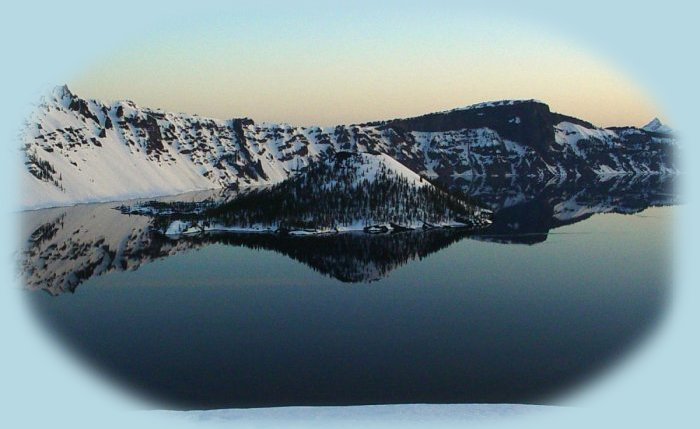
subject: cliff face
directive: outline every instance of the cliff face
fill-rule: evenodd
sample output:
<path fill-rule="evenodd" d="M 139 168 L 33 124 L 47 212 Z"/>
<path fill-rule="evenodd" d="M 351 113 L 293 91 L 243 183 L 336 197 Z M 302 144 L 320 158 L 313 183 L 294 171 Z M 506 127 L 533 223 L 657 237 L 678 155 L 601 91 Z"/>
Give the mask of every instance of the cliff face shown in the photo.
<path fill-rule="evenodd" d="M 479 177 L 502 176 L 549 178 L 630 174 L 669 174 L 677 171 L 672 154 L 677 142 L 661 123 L 643 128 L 630 127 L 601 129 L 583 120 L 551 112 L 546 104 L 533 100 L 492 102 L 411 118 L 333 127 L 296 127 L 285 124 L 257 124 L 251 119 L 220 120 L 139 107 L 128 101 L 107 104 L 78 97 L 65 87 L 57 87 L 36 109 L 22 135 L 25 158 L 23 208 L 35 208 L 94 201 L 119 200 L 233 186 L 264 185 L 279 183 L 313 161 L 343 151 L 386 154 L 416 173 L 439 181 L 448 186 L 459 186 L 461 180 Z"/>
<path fill-rule="evenodd" d="M 492 103 L 484 103 L 466 108 L 444 112 L 434 113 L 412 118 L 388 121 L 387 125 L 391 127 L 399 127 L 407 131 L 430 132 L 440 132 L 457 131 L 467 129 L 490 129 L 496 132 L 502 139 L 518 142 L 524 146 L 531 148 L 539 155 L 545 157 L 549 155 L 549 150 L 555 142 L 554 125 L 554 118 L 546 104 L 535 100 L 515 101 L 516 100 Z"/>

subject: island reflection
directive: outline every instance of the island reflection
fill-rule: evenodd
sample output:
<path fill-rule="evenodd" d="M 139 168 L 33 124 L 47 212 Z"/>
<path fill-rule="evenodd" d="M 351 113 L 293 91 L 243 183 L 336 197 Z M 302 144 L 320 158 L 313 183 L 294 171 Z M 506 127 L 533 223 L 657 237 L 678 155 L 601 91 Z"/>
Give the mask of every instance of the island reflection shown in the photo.
<path fill-rule="evenodd" d="M 593 181 L 543 182 L 510 178 L 493 178 L 456 182 L 462 191 L 494 211 L 493 224 L 485 230 L 477 231 L 444 228 L 387 234 L 350 233 L 297 237 L 260 233 L 211 233 L 170 238 L 153 231 L 154 219 L 146 216 L 124 214 L 115 209 L 120 203 L 106 203 L 40 210 L 22 213 L 24 241 L 20 258 L 20 269 L 28 289 L 43 290 L 53 295 L 71 292 L 90 278 L 116 271 L 135 270 L 149 262 L 213 244 L 220 244 L 275 251 L 302 263 L 325 275 L 347 283 L 367 283 L 386 277 L 395 269 L 412 261 L 421 259 L 465 238 L 509 244 L 533 245 L 545 241 L 552 229 L 582 221 L 597 213 L 637 213 L 649 207 L 678 204 L 678 198 L 674 191 L 674 177 L 659 175 L 636 176 L 628 175 Z M 226 200 L 235 197 L 235 192 L 223 190 L 198 192 L 162 199 L 168 201 Z"/>

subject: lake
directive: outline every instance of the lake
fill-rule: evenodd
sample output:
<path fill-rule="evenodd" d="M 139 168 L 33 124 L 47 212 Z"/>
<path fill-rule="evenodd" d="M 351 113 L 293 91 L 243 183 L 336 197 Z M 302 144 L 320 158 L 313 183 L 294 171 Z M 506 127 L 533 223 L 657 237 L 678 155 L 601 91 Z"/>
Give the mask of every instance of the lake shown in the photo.
<path fill-rule="evenodd" d="M 150 233 L 148 217 L 123 214 L 113 208 L 120 203 L 91 204 L 22 213 L 25 242 L 20 258 L 29 307 L 50 332 L 59 337 L 66 348 L 120 384 L 152 400 L 153 407 L 177 409 L 312 405 L 415 403 L 554 403 L 566 392 L 633 350 L 662 316 L 670 293 L 671 241 L 676 198 L 665 183 L 618 179 L 590 186 L 551 184 L 532 188 L 490 183 L 469 190 L 495 210 L 493 226 L 478 232 L 445 229 L 374 235 L 359 233 L 303 237 L 281 237 L 274 234 L 208 234 L 175 240 Z M 201 194 L 170 198 L 195 199 Z"/>

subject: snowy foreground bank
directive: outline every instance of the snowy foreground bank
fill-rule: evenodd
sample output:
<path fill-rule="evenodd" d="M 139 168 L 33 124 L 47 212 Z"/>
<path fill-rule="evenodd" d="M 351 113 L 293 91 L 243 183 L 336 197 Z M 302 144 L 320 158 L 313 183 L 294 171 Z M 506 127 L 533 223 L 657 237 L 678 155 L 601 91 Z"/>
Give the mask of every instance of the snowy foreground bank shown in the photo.
<path fill-rule="evenodd" d="M 195 411 L 148 411 L 151 415 L 181 419 L 192 422 L 233 423 L 246 427 L 290 427 L 324 427 L 333 426 L 352 427 L 359 423 L 366 427 L 428 427 L 437 424 L 441 427 L 459 427 L 466 422 L 477 423 L 535 423 L 541 419 L 561 419 L 570 420 L 581 412 L 576 408 L 536 405 L 508 404 L 402 404 L 400 405 L 383 405 L 332 407 L 292 407 L 241 409 L 226 409 Z"/>

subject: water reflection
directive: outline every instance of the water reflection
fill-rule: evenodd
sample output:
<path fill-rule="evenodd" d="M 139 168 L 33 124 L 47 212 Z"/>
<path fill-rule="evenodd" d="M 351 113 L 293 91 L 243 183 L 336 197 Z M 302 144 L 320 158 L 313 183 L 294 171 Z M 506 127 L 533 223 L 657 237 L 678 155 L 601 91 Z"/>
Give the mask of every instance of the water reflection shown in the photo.
<path fill-rule="evenodd" d="M 124 214 L 114 209 L 119 203 L 93 204 L 26 212 L 22 214 L 25 241 L 20 259 L 21 270 L 27 288 L 43 290 L 53 295 L 72 292 L 88 279 L 114 271 L 134 270 L 152 261 L 216 243 L 258 249 L 273 250 L 311 267 L 324 275 L 349 283 L 371 282 L 387 276 L 398 267 L 436 252 L 464 238 L 510 244 L 535 244 L 545 241 L 552 229 L 584 220 L 597 213 L 636 213 L 649 207 L 675 204 L 679 201 L 673 191 L 674 178 L 669 176 L 617 176 L 604 181 L 548 182 L 527 181 L 504 178 L 458 183 L 463 190 L 494 211 L 493 224 L 487 230 L 475 233 L 456 229 L 445 229 L 374 235 L 351 233 L 328 236 L 286 237 L 269 234 L 210 234 L 170 239 L 152 231 L 153 219 L 145 216 Z M 235 197 L 235 191 L 216 190 L 193 193 L 164 199 L 170 201 L 224 200 Z"/>
<path fill-rule="evenodd" d="M 493 227 L 478 234 L 455 228 L 373 235 L 361 233 L 286 238 L 275 234 L 202 234 L 171 239 L 151 231 L 152 217 L 125 215 L 114 209 L 119 203 L 78 206 L 23 213 L 26 243 L 21 262 L 28 288 L 49 292 L 26 291 L 28 303 L 48 331 L 79 356 L 116 381 L 158 401 L 157 408 L 189 409 L 297 405 L 337 405 L 399 403 L 552 403 L 552 397 L 595 374 L 640 341 L 662 314 L 669 288 L 669 222 L 673 208 L 647 209 L 644 216 L 591 215 L 595 213 L 636 213 L 651 206 L 677 203 L 669 178 L 654 177 L 636 180 L 625 177 L 594 184 L 471 183 L 471 193 L 496 211 Z M 230 198 L 232 193 L 201 193 L 173 199 Z"/>
<path fill-rule="evenodd" d="M 606 180 L 552 181 L 544 183 L 533 180 L 526 180 L 511 178 L 478 178 L 471 182 L 463 182 L 459 184 L 465 192 L 481 201 L 494 211 L 494 223 L 489 230 L 479 235 L 480 239 L 504 243 L 535 244 L 546 240 L 549 232 L 555 228 L 583 221 L 595 214 L 608 213 L 635 214 L 649 207 L 673 205 L 679 203 L 677 195 L 674 191 L 676 178 L 672 176 L 652 175 L 638 176 L 632 175 L 610 177 Z"/>

